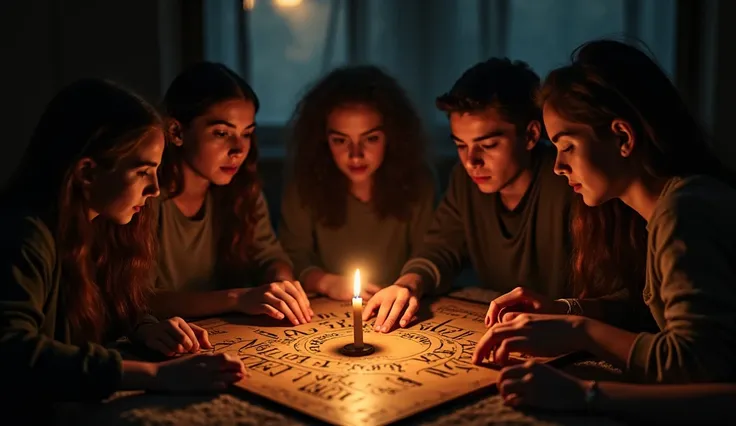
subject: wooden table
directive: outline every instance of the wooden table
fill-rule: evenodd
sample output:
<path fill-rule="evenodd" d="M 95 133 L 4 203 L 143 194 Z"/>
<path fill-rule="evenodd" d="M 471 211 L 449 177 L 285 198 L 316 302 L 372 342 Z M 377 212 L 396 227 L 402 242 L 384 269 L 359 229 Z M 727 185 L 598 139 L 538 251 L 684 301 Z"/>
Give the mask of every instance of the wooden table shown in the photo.
<path fill-rule="evenodd" d="M 59 424 L 152 425 L 263 425 L 273 424 L 286 425 L 319 424 L 319 420 L 250 392 L 236 388 L 227 393 L 216 395 L 160 395 L 137 392 L 120 392 L 103 404 L 66 406 L 62 409 Z M 612 420 L 604 418 L 535 411 L 519 411 L 505 406 L 496 391 L 486 388 L 423 411 L 399 422 L 409 424 L 439 425 L 476 424 L 523 424 L 546 425 L 619 424 Z M 602 362 L 586 361 L 566 366 L 562 369 L 580 378 L 611 379 L 615 380 L 621 375 L 619 371 Z M 477 301 L 488 302 L 496 296 L 495 292 L 474 288 L 468 288 L 454 292 L 451 296 Z"/>

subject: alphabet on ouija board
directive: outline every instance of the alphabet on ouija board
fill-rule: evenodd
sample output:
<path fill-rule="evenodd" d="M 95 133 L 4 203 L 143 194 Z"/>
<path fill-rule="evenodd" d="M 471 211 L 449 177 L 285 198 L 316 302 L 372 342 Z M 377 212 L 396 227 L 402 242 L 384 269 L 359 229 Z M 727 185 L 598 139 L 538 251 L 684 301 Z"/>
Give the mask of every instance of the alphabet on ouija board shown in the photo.
<path fill-rule="evenodd" d="M 352 341 L 352 318 L 349 304 L 321 298 L 311 301 L 315 314 L 311 323 L 293 327 L 244 325 L 215 320 L 203 325 L 208 331 L 214 348 L 207 352 L 226 352 L 239 356 L 252 375 L 237 385 L 325 421 L 338 424 L 382 424 L 394 421 L 483 387 L 495 384 L 499 370 L 471 364 L 471 359 L 476 343 L 486 330 L 483 321 L 487 306 L 448 298 L 440 298 L 432 303 L 430 318 L 404 329 L 398 329 L 386 334 L 374 332 L 371 324 L 363 324 L 364 339 L 376 347 L 375 354 L 361 358 L 349 358 L 340 354 L 339 348 Z"/>

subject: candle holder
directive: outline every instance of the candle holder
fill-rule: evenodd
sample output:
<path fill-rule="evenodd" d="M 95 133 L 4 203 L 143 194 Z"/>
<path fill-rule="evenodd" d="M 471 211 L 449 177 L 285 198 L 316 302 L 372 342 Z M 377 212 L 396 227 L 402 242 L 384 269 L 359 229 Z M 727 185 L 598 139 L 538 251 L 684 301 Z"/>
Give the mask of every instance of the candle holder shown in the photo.
<path fill-rule="evenodd" d="M 351 357 L 359 357 L 369 355 L 375 353 L 375 346 L 365 343 L 359 347 L 353 343 L 345 345 L 339 350 L 341 354 Z"/>

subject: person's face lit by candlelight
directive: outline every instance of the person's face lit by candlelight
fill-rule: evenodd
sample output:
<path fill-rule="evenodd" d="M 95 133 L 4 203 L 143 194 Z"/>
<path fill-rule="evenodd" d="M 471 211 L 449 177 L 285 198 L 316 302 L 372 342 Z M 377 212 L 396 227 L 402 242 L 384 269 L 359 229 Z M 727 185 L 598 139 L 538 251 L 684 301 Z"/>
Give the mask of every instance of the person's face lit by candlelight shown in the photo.
<path fill-rule="evenodd" d="M 381 115 L 375 108 L 361 104 L 351 104 L 338 107 L 332 110 L 327 117 L 328 141 L 333 158 L 339 170 L 349 179 L 353 194 L 366 193 L 363 195 L 369 196 L 374 174 L 379 168 L 383 162 L 386 146 L 386 139 L 383 129 L 383 119 Z"/>

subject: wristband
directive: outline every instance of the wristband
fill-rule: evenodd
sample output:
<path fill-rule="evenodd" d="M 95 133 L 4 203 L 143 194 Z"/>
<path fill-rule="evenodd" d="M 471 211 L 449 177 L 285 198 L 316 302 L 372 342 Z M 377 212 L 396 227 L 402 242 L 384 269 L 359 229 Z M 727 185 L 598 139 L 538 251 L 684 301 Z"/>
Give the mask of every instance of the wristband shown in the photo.
<path fill-rule="evenodd" d="M 557 299 L 557 301 L 560 301 L 566 304 L 568 309 L 567 310 L 566 315 L 574 315 L 583 316 L 583 311 L 582 306 L 578 299 L 572 298 L 563 298 L 561 299 Z"/>
<path fill-rule="evenodd" d="M 557 299 L 556 301 L 562 302 L 566 304 L 567 308 L 567 310 L 565 313 L 566 315 L 570 315 L 572 311 L 572 306 L 569 300 L 564 298 L 562 299 Z"/>

